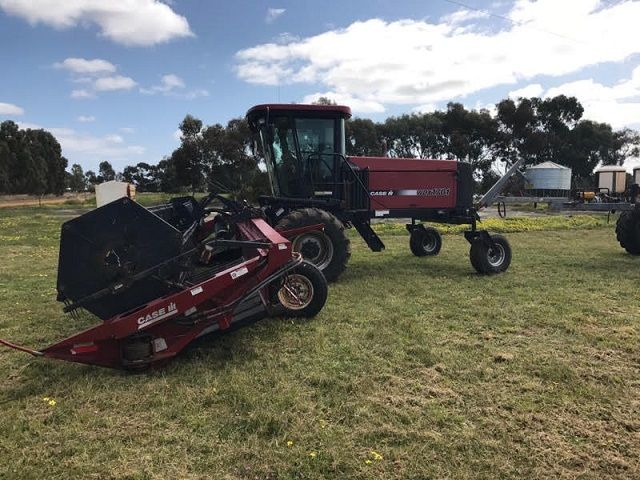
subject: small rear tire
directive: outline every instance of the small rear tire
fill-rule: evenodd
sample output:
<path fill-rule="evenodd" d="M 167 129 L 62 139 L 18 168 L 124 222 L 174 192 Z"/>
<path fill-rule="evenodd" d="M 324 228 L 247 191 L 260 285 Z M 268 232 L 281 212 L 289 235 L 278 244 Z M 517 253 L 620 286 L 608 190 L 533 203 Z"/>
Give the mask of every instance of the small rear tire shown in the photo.
<path fill-rule="evenodd" d="M 470 261 L 475 270 L 481 274 L 494 274 L 506 271 L 510 265 L 512 257 L 512 253 L 511 248 L 506 238 L 501 235 L 493 235 L 491 238 L 493 242 L 493 246 L 487 244 L 486 242 L 479 238 L 476 239 L 472 242 L 470 252 Z"/>
<path fill-rule="evenodd" d="M 439 232 L 435 228 L 429 227 L 421 227 L 415 228 L 411 231 L 409 244 L 411 252 L 416 256 L 420 257 L 425 256 L 435 256 L 440 252 L 442 244 L 442 238 Z"/>
<path fill-rule="evenodd" d="M 327 298 L 328 292 L 327 282 L 321 271 L 314 265 L 305 261 L 290 271 L 283 277 L 281 285 L 275 294 L 278 301 L 283 308 L 285 316 L 294 317 L 313 317 L 323 308 Z"/>
<path fill-rule="evenodd" d="M 625 211 L 621 213 L 616 224 L 616 237 L 622 247 L 631 255 L 640 255 L 640 212 L 632 211 Z"/>

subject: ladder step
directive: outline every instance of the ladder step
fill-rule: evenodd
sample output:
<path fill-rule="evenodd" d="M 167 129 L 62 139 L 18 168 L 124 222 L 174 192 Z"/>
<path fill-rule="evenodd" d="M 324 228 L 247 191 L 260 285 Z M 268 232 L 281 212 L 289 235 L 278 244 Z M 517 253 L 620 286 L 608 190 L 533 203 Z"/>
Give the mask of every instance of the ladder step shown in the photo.
<path fill-rule="evenodd" d="M 370 223 L 366 222 L 353 222 L 353 225 L 372 251 L 377 252 L 381 251 L 385 249 L 385 245 L 376 233 L 372 230 Z"/>

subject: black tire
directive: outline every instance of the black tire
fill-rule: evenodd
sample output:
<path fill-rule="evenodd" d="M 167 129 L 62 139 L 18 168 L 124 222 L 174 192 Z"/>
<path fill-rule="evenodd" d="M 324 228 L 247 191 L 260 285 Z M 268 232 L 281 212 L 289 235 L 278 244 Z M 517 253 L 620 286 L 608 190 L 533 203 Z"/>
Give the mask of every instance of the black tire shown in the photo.
<path fill-rule="evenodd" d="M 512 253 L 511 248 L 506 238 L 501 235 L 492 235 L 492 239 L 496 247 L 492 248 L 480 239 L 477 239 L 472 242 L 470 252 L 470 260 L 472 265 L 477 272 L 481 274 L 493 274 L 506 271 L 510 265 L 512 257 Z"/>
<path fill-rule="evenodd" d="M 129 337 L 122 346 L 121 350 L 122 362 L 123 367 L 130 370 L 143 370 L 147 368 L 153 356 L 153 351 L 151 339 L 147 337 Z"/>
<path fill-rule="evenodd" d="M 410 241 L 409 243 L 411 252 L 416 256 L 420 257 L 425 256 L 435 256 L 440 252 L 442 245 L 442 238 L 439 232 L 435 228 L 429 227 L 420 227 L 413 230 L 410 235 Z"/>
<path fill-rule="evenodd" d="M 346 235 L 344 224 L 333 215 L 323 210 L 316 208 L 304 208 L 290 213 L 280 220 L 275 227 L 280 230 L 292 229 L 317 224 L 324 224 L 324 230 L 308 232 L 292 239 L 293 250 L 301 253 L 304 259 L 316 265 L 322 272 L 327 281 L 331 282 L 336 280 L 345 269 L 351 255 L 350 242 Z"/>
<path fill-rule="evenodd" d="M 621 213 L 616 224 L 616 237 L 620 244 L 629 254 L 636 255 L 640 255 L 640 212 L 632 211 L 626 211 Z"/>
<path fill-rule="evenodd" d="M 290 317 L 312 317 L 319 313 L 326 303 L 328 292 L 328 287 L 326 279 L 320 270 L 315 266 L 308 262 L 303 262 L 285 275 L 276 293 L 276 298 L 283 310 L 284 315 Z"/>

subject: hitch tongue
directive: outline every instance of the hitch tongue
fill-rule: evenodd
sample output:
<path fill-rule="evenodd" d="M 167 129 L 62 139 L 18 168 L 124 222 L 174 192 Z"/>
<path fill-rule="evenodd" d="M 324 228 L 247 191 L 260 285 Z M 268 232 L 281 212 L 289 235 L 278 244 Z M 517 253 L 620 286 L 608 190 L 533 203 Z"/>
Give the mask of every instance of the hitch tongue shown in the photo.
<path fill-rule="evenodd" d="M 31 349 L 30 348 L 17 345 L 2 339 L 0 339 L 0 344 L 4 345 L 7 347 L 30 354 L 34 356 L 44 356 L 43 352 Z"/>

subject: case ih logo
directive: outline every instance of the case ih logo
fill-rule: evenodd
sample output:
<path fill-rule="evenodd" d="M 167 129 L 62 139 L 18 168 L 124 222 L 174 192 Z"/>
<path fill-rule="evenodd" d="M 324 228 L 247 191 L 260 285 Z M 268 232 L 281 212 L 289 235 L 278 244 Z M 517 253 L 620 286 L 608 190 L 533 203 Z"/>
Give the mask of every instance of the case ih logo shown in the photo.
<path fill-rule="evenodd" d="M 139 317 L 137 321 L 139 330 L 151 324 L 161 320 L 169 317 L 177 313 L 177 309 L 176 304 L 172 302 L 167 306 L 154 311 L 144 316 Z"/>
<path fill-rule="evenodd" d="M 394 195 L 394 191 L 392 190 L 377 190 L 375 191 L 371 191 L 370 194 L 372 196 L 392 196 Z"/>
<path fill-rule="evenodd" d="M 433 187 L 435 188 L 417 189 L 386 190 L 378 190 L 369 192 L 371 196 L 415 196 L 438 197 L 445 197 L 450 195 L 451 191 L 450 187 Z"/>

